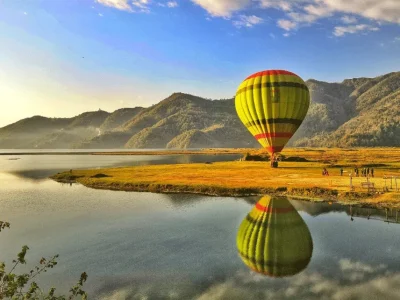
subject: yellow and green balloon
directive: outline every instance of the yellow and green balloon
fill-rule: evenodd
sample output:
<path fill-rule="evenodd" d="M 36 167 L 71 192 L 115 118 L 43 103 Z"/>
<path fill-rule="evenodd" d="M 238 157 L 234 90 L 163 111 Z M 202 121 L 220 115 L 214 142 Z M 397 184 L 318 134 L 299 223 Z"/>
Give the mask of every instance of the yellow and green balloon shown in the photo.
<path fill-rule="evenodd" d="M 241 83 L 237 91 L 235 99 L 235 105 L 237 113 L 240 119 L 250 132 L 267 151 L 273 155 L 282 151 L 286 144 L 300 126 L 306 115 L 309 107 L 310 99 L 310 94 L 308 88 L 303 80 L 298 76 L 292 72 L 281 70 L 268 70 L 253 74 Z"/>
<path fill-rule="evenodd" d="M 313 249 L 313 244 L 310 232 L 306 224 L 290 202 L 284 198 L 273 198 L 266 196 L 261 199 L 242 222 L 237 235 L 237 247 L 239 255 L 245 264 L 254 271 L 266 275 L 273 277 L 282 277 L 295 275 L 305 269 L 311 260 Z"/>

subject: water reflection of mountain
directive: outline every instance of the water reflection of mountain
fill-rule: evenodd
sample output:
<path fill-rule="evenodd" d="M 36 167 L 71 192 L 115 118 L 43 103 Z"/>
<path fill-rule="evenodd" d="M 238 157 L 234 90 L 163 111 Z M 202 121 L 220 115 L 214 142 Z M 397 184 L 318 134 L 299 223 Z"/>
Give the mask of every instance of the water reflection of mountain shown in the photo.
<path fill-rule="evenodd" d="M 396 210 L 392 209 L 380 209 L 368 208 L 352 206 L 345 206 L 340 204 L 332 203 L 330 204 L 325 202 L 323 203 L 318 203 L 310 202 L 295 200 L 291 200 L 292 205 L 296 208 L 297 211 L 302 211 L 312 216 L 318 216 L 324 214 L 336 212 L 344 212 L 350 216 L 361 217 L 371 219 L 389 220 L 394 222 L 399 221 L 398 218 L 400 218 L 400 214 L 398 214 Z"/>
<path fill-rule="evenodd" d="M 294 200 L 289 200 L 292 205 L 294 206 L 297 211 L 302 211 L 312 216 L 316 216 L 333 212 L 345 212 L 347 207 L 339 204 L 334 203 L 330 204 L 325 202 L 317 203 L 308 201 Z M 244 201 L 252 205 L 253 205 L 258 201 L 259 197 L 255 196 L 253 197 L 249 197 L 243 198 Z"/>
<path fill-rule="evenodd" d="M 242 260 L 249 268 L 258 273 L 273 277 L 282 277 L 295 275 L 305 269 L 311 260 L 313 249 L 313 244 L 310 232 L 306 224 L 294 207 L 286 198 L 272 198 L 264 195 L 242 222 L 237 235 L 237 249 Z"/>
<path fill-rule="evenodd" d="M 314 217 L 326 214 L 338 212 L 339 213 L 345 213 L 350 216 L 357 217 L 361 217 L 371 219 L 388 220 L 394 222 L 400 222 L 400 213 L 394 209 L 379 209 L 358 207 L 354 206 L 350 208 L 352 206 L 347 206 L 336 203 L 332 203 L 324 202 L 319 203 L 307 201 L 297 200 L 289 200 L 296 210 L 307 213 L 309 215 Z M 242 199 L 249 204 L 254 205 L 257 201 L 258 197 L 247 197 Z"/>
<path fill-rule="evenodd" d="M 291 204 L 294 206 L 297 211 L 302 211 L 312 216 L 316 216 L 333 212 L 345 212 L 349 209 L 347 207 L 339 204 L 334 203 L 330 204 L 325 202 L 319 203 L 312 202 L 308 201 L 292 200 L 290 200 Z"/>
<path fill-rule="evenodd" d="M 193 194 L 182 194 L 173 193 L 169 194 L 162 194 L 163 199 L 167 200 L 168 201 L 174 206 L 179 207 L 183 206 L 192 205 L 196 203 L 204 201 L 204 196 Z"/>

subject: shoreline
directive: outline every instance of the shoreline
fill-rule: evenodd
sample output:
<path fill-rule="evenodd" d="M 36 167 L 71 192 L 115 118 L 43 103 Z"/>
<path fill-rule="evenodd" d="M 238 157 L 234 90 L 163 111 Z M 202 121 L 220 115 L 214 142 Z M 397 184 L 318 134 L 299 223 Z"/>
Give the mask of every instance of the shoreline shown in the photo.
<path fill-rule="evenodd" d="M 359 205 L 367 207 L 373 207 L 400 208 L 400 191 L 388 190 L 384 187 L 387 183 L 383 178 L 384 174 L 400 174 L 397 162 L 386 161 L 375 162 L 375 177 L 368 180 L 374 183 L 375 190 L 366 190 L 362 185 L 367 179 L 363 177 L 353 177 L 354 190 L 349 189 L 349 175 L 340 176 L 340 168 L 344 165 L 346 169 L 355 162 L 344 161 L 335 163 L 320 161 L 294 162 L 281 162 L 278 169 L 270 168 L 268 162 L 241 161 L 164 165 L 156 165 L 100 169 L 92 170 L 74 170 L 70 172 L 64 172 L 50 176 L 54 180 L 60 182 L 76 182 L 90 188 L 123 191 L 163 193 L 186 193 L 213 196 L 246 197 L 266 194 L 300 199 L 300 200 L 332 202 L 348 205 Z M 321 176 L 321 169 L 327 167 L 332 176 Z"/>
<path fill-rule="evenodd" d="M 0 156 L 19 155 L 21 156 L 26 155 L 135 155 L 200 155 L 237 154 L 243 155 L 249 153 L 257 155 L 262 154 L 266 154 L 265 150 L 261 148 L 202 148 L 200 149 L 150 149 L 136 149 L 135 151 L 129 150 L 119 151 L 115 149 L 109 151 L 97 149 L 84 151 L 86 149 L 80 149 L 76 152 L 72 151 L 49 151 L 53 149 L 43 149 L 43 152 L 37 151 L 31 151 L 34 149 L 26 149 L 27 152 L 22 151 L 25 149 L 0 149 L 6 151 L 11 150 L 8 152 L 0 152 Z M 339 159 L 343 156 L 346 156 L 347 162 L 358 163 L 362 161 L 354 161 L 354 157 L 359 160 L 361 156 L 369 161 L 381 161 L 383 158 L 385 162 L 390 158 L 390 162 L 400 162 L 400 147 L 372 147 L 368 148 L 364 147 L 348 148 L 320 148 L 306 147 L 290 148 L 285 148 L 281 154 L 288 156 L 298 156 L 315 161 L 330 161 Z M 381 159 L 376 156 L 383 154 Z M 368 158 L 369 153 L 373 156 Z M 388 156 L 384 153 L 391 153 Z"/>
<path fill-rule="evenodd" d="M 107 185 L 89 184 L 83 183 L 78 180 L 63 180 L 57 179 L 55 176 L 49 177 L 59 183 L 67 183 L 81 184 L 88 188 L 103 190 L 131 192 L 142 192 L 164 194 L 186 194 L 201 195 L 213 197 L 244 197 L 263 196 L 267 195 L 274 196 L 286 197 L 290 199 L 313 202 L 330 203 L 334 203 L 346 206 L 356 206 L 366 208 L 396 208 L 400 209 L 400 197 L 397 203 L 390 203 L 370 201 L 373 200 L 374 193 L 350 192 L 340 196 L 352 196 L 352 198 L 346 199 L 340 197 L 330 196 L 330 192 L 336 192 L 336 190 L 331 190 L 319 188 L 317 187 L 304 190 L 304 193 L 298 193 L 291 191 L 288 192 L 266 189 L 251 193 L 247 192 L 243 192 L 236 190 L 229 190 L 223 189 L 219 190 L 214 188 L 201 190 L 182 189 L 178 186 L 148 185 L 132 185 L 121 187 L 114 185 Z M 326 194 L 320 192 L 322 191 L 327 191 Z M 316 189 L 320 193 L 314 193 Z"/>
<path fill-rule="evenodd" d="M 19 155 L 21 156 L 26 155 L 130 155 L 134 156 L 141 155 L 211 155 L 226 154 L 233 155 L 242 154 L 248 151 L 255 150 L 253 149 L 231 148 L 223 148 L 213 149 L 209 149 L 189 150 L 172 150 L 162 149 L 148 150 L 126 151 L 79 151 L 75 152 L 71 151 L 61 151 L 31 152 L 0 152 L 0 156 Z"/>

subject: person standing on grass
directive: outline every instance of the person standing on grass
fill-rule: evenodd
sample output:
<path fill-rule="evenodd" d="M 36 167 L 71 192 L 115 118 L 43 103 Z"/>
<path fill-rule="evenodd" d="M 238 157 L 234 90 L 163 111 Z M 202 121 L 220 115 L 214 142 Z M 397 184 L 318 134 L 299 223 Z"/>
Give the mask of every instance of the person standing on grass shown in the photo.
<path fill-rule="evenodd" d="M 343 176 L 343 168 L 340 168 L 340 176 Z"/>
<path fill-rule="evenodd" d="M 375 169 L 371 168 L 371 176 L 374 177 L 374 170 Z"/>

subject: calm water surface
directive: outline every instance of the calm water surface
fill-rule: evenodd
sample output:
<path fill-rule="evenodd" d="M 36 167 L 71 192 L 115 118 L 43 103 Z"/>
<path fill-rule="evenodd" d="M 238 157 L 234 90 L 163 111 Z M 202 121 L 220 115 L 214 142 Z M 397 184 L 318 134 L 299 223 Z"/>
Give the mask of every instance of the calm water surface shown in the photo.
<path fill-rule="evenodd" d="M 353 209 L 351 218 L 349 208 L 333 205 L 290 201 L 305 222 L 311 235 L 313 246 L 311 260 L 307 267 L 295 275 L 283 278 L 274 278 L 256 273 L 245 265 L 238 254 L 236 242 L 239 227 L 259 198 L 226 198 L 191 195 L 172 195 L 94 190 L 78 185 L 60 184 L 47 179 L 50 174 L 67 169 L 162 163 L 179 163 L 212 161 L 237 159 L 231 155 L 193 156 L 82 156 L 75 155 L 59 156 L 53 155 L 35 156 L 0 156 L 0 219 L 11 222 L 12 228 L 0 233 L 0 260 L 10 262 L 23 245 L 29 245 L 28 261 L 33 263 L 42 257 L 60 253 L 59 265 L 41 278 L 43 286 L 57 286 L 65 290 L 77 280 L 81 272 L 86 271 L 90 277 L 85 287 L 90 293 L 90 299 L 400 299 L 400 224 L 386 222 L 386 211 Z M 388 220 L 396 222 L 396 213 L 388 211 Z"/>

